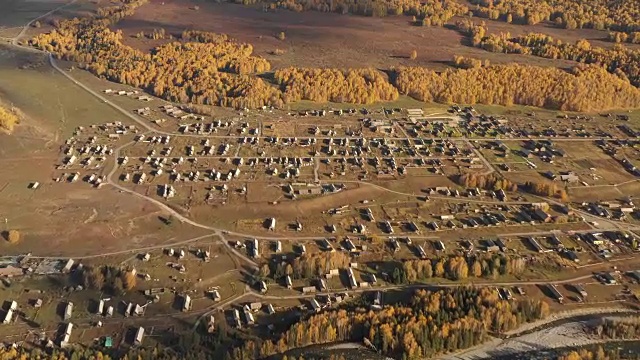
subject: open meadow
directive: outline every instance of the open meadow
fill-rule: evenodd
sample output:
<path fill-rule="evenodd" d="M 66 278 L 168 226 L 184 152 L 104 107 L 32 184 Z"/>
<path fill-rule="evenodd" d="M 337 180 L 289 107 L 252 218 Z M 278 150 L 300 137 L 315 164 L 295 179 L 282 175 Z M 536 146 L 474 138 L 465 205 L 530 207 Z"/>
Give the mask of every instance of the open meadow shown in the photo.
<path fill-rule="evenodd" d="M 2 241 L 0 246 L 4 253 L 31 252 L 35 254 L 52 256 L 96 254 L 147 246 L 169 241 L 183 240 L 203 234 L 197 230 L 178 223 L 166 225 L 158 218 L 166 215 L 155 206 L 109 188 L 98 190 L 76 184 L 58 184 L 53 182 L 53 177 L 61 142 L 72 134 L 77 127 L 123 119 L 120 114 L 85 92 L 53 70 L 42 55 L 22 51 L 2 46 L 0 50 L 0 95 L 3 100 L 19 108 L 26 114 L 26 118 L 11 135 L 0 133 L 0 164 L 4 170 L 0 174 L 0 216 L 2 220 L 2 231 L 16 229 L 24 234 L 22 241 L 14 246 Z M 38 181 L 41 185 L 37 190 L 29 189 L 29 184 Z"/>
<path fill-rule="evenodd" d="M 410 24 L 411 18 L 407 16 L 376 18 L 309 11 L 297 12 L 282 9 L 263 11 L 262 6 L 245 6 L 236 4 L 182 0 L 151 0 L 132 16 L 116 24 L 114 28 L 124 31 L 124 43 L 146 51 L 172 40 L 166 39 L 154 40 L 136 36 L 140 31 L 150 35 L 155 29 L 162 29 L 177 38 L 185 30 L 194 29 L 226 34 L 235 39 L 252 45 L 256 54 L 269 60 L 275 69 L 287 67 L 358 68 L 367 67 L 386 69 L 402 66 L 428 66 L 435 69 L 444 69 L 452 62 L 454 55 L 487 59 L 495 63 L 521 62 L 533 65 L 565 67 L 571 66 L 572 62 L 514 55 L 496 54 L 467 46 L 463 36 L 454 30 L 443 27 L 418 27 Z M 496 30 L 518 32 L 521 26 L 496 23 Z M 417 59 L 412 61 L 409 57 L 413 50 L 417 50 Z M 278 40 L 279 32 L 285 32 L 285 40 Z M 578 39 L 580 35 L 574 34 L 566 39 Z M 524 27 L 529 31 L 539 30 L 533 27 Z M 284 51 L 280 56 L 273 53 L 278 50 Z"/>

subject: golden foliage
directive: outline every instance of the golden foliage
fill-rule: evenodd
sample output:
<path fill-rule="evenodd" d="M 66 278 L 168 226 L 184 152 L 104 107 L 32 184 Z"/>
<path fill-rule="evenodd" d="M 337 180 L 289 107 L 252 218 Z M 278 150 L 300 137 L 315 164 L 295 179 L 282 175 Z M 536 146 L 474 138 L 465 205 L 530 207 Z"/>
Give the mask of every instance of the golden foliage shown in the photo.
<path fill-rule="evenodd" d="M 13 131 L 14 127 L 19 121 L 19 119 L 14 109 L 8 109 L 0 105 L 0 128 L 9 131 Z"/>
<path fill-rule="evenodd" d="M 136 277 L 136 273 L 133 271 L 122 271 L 121 273 L 121 277 L 123 285 L 123 288 L 128 291 L 133 289 L 136 285 L 137 281 Z"/>
<path fill-rule="evenodd" d="M 640 90 L 632 86 L 629 82 L 609 73 L 600 67 L 594 66 L 582 66 L 574 68 L 571 73 L 559 69 L 511 64 L 500 65 L 464 70 L 449 70 L 439 73 L 425 68 L 413 67 L 397 69 L 395 84 L 400 92 L 422 101 L 429 102 L 475 104 L 526 105 L 572 111 L 593 111 L 609 109 L 638 107 L 640 103 Z"/>
<path fill-rule="evenodd" d="M 455 66 L 462 69 L 466 69 L 479 68 L 483 66 L 489 66 L 490 64 L 489 60 L 483 60 L 461 56 L 454 55 L 454 62 Z"/>
<path fill-rule="evenodd" d="M 592 330 L 603 338 L 614 339 L 637 339 L 640 335 L 640 316 L 630 316 L 623 318 L 606 318 L 602 320 L 600 324 Z"/>
<path fill-rule="evenodd" d="M 379 311 L 369 311 L 360 308 L 350 311 L 342 309 L 326 311 L 295 323 L 275 341 L 267 340 L 260 344 L 248 342 L 230 352 L 229 359 L 263 358 L 295 348 L 338 341 L 368 341 L 384 354 L 397 354 L 409 359 L 420 358 L 428 358 L 438 354 L 471 347 L 485 340 L 489 331 L 501 332 L 514 328 L 523 322 L 539 319 L 547 316 L 549 311 L 545 302 L 529 299 L 512 302 L 499 299 L 495 290 L 488 289 L 459 288 L 436 291 L 416 290 L 409 304 L 388 305 Z"/>
<path fill-rule="evenodd" d="M 19 242 L 21 237 L 21 235 L 19 231 L 14 229 L 10 230 L 9 230 L 7 234 L 7 241 L 10 243 L 14 244 Z"/>
<path fill-rule="evenodd" d="M 502 254 L 492 254 L 488 253 L 465 257 L 461 256 L 451 256 L 433 259 L 423 260 L 407 260 L 402 263 L 402 268 L 394 271 L 392 281 L 399 284 L 404 283 L 413 283 L 419 280 L 425 280 L 434 277 L 442 277 L 454 280 L 462 280 L 472 276 L 477 278 L 484 277 L 492 278 L 498 275 L 520 275 L 525 269 L 527 264 L 524 258 L 517 256 L 509 256 Z"/>
<path fill-rule="evenodd" d="M 586 40 L 579 40 L 574 44 L 562 42 L 544 34 L 534 33 L 512 38 L 509 33 L 495 35 L 493 34 L 482 39 L 477 45 L 488 51 L 509 53 L 528 54 L 546 58 L 570 60 L 588 64 L 597 64 L 606 68 L 609 72 L 618 74 L 629 79 L 634 86 L 640 87 L 640 50 L 628 49 L 621 45 L 617 45 L 610 49 L 594 47 Z"/>
<path fill-rule="evenodd" d="M 320 253 L 308 253 L 294 260 L 292 264 L 293 276 L 296 278 L 309 278 L 326 275 L 331 269 L 339 269 L 348 267 L 351 260 L 349 256 L 343 252 L 324 252 Z"/>
<path fill-rule="evenodd" d="M 383 17 L 389 15 L 399 15 L 404 14 L 417 16 L 420 20 L 420 25 L 433 26 L 442 26 L 455 15 L 466 15 L 469 11 L 467 6 L 454 0 L 429 0 L 425 1 L 413 0 L 387 0 L 379 1 L 367 0 L 363 1 L 349 0 L 277 0 L 276 6 L 296 11 L 305 11 L 312 10 L 324 12 L 335 12 L 345 14 L 349 13 L 359 15 L 368 16 Z"/>
<path fill-rule="evenodd" d="M 265 105 L 282 106 L 281 93 L 259 78 L 245 75 L 250 73 L 270 71 L 270 64 L 264 59 L 252 56 L 252 46 L 235 42 L 222 35 L 191 31 L 184 32 L 181 37 L 192 42 L 175 42 L 161 46 L 150 53 L 144 53 L 123 44 L 121 31 L 112 32 L 107 26 L 130 14 L 147 0 L 137 0 L 120 6 L 100 9 L 97 17 L 62 21 L 55 30 L 32 39 L 31 44 L 43 50 L 54 53 L 57 57 L 84 63 L 86 68 L 96 75 L 121 83 L 143 88 L 155 95 L 173 101 L 236 107 L 260 107 Z"/>
<path fill-rule="evenodd" d="M 609 29 L 628 32 L 640 30 L 640 5 L 634 1 L 620 1 L 598 0 L 583 1 L 569 0 L 551 0 L 547 1 L 529 0 L 471 0 L 471 4 L 478 5 L 474 12 L 476 16 L 507 21 L 509 17 L 513 22 L 532 25 L 544 21 L 551 21 L 565 28 L 572 29 L 580 28 Z"/>
<path fill-rule="evenodd" d="M 613 31 L 615 32 L 611 32 L 607 35 L 609 40 L 617 43 L 626 42 L 634 44 L 640 44 L 640 32 L 638 31 L 629 33 L 621 32 L 617 32 Z"/>
<path fill-rule="evenodd" d="M 386 79 L 382 74 L 374 69 L 352 69 L 346 70 L 330 69 L 286 68 L 275 72 L 274 76 L 275 80 L 280 86 L 287 102 L 296 101 L 303 99 L 321 102 L 341 102 L 365 104 L 381 101 L 392 101 L 398 99 L 398 92 Z"/>
<path fill-rule="evenodd" d="M 554 183 L 546 182 L 527 182 L 524 186 L 525 190 L 532 193 L 536 195 L 551 197 L 556 197 L 565 202 L 569 200 L 568 195 L 565 189 L 558 185 Z"/>
<path fill-rule="evenodd" d="M 493 173 L 485 175 L 473 173 L 467 173 L 459 176 L 455 179 L 457 183 L 468 188 L 477 188 L 489 190 L 493 190 L 518 191 L 518 185 Z"/>

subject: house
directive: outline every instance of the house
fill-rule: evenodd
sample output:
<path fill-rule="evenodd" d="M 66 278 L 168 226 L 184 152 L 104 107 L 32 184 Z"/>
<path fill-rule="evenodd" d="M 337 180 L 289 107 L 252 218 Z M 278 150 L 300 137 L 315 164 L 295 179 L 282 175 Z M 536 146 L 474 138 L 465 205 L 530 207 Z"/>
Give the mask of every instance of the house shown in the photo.
<path fill-rule="evenodd" d="M 249 304 L 249 307 L 252 312 L 258 312 L 262 307 L 262 303 L 258 302 L 254 302 Z"/>
<path fill-rule="evenodd" d="M 98 315 L 102 315 L 104 311 L 105 301 L 102 299 L 100 299 L 97 306 L 96 312 Z"/>
<path fill-rule="evenodd" d="M 420 258 L 425 259 L 427 258 L 427 255 L 424 249 L 421 245 L 416 245 L 416 248 L 418 253 L 420 257 Z"/>
<path fill-rule="evenodd" d="M 260 256 L 259 249 L 259 243 L 257 239 L 253 239 L 252 244 L 251 252 L 251 256 L 254 258 L 258 258 Z"/>
<path fill-rule="evenodd" d="M 318 282 L 318 287 L 319 291 L 326 291 L 327 289 L 327 284 L 325 279 L 320 279 Z"/>
<path fill-rule="evenodd" d="M 484 241 L 485 249 L 488 252 L 496 252 L 500 250 L 500 248 L 493 240 L 489 239 L 488 239 Z"/>
<path fill-rule="evenodd" d="M 535 238 L 531 237 L 526 237 L 527 241 L 537 252 L 541 253 L 545 252 L 545 250 L 539 243 Z"/>
<path fill-rule="evenodd" d="M 73 304 L 72 302 L 68 302 L 66 306 L 65 305 L 64 315 L 63 317 L 65 321 L 70 319 L 72 315 L 73 309 Z"/>
<path fill-rule="evenodd" d="M 602 234 L 598 233 L 587 233 L 583 235 L 583 239 L 592 244 L 597 246 L 599 245 L 603 245 L 605 240 L 602 238 Z"/>
<path fill-rule="evenodd" d="M 348 268 L 347 271 L 348 278 L 350 287 L 352 288 L 356 288 L 358 287 L 358 283 L 353 272 L 352 268 Z"/>
<path fill-rule="evenodd" d="M 251 311 L 245 309 L 244 314 L 247 325 L 252 325 L 255 323 L 255 319 Z"/>
<path fill-rule="evenodd" d="M 555 180 L 556 179 L 556 175 L 551 171 L 545 171 L 544 173 L 543 171 L 543 176 L 544 176 L 551 180 Z"/>
<path fill-rule="evenodd" d="M 574 183 L 579 181 L 579 177 L 574 174 L 561 174 L 559 177 L 561 181 L 569 182 L 570 183 Z"/>
<path fill-rule="evenodd" d="M 562 303 L 564 299 L 563 295 L 561 294 L 555 285 L 551 284 L 550 284 L 546 286 L 548 287 L 547 288 L 551 294 L 558 302 Z"/>
<path fill-rule="evenodd" d="M 321 309 L 321 307 L 319 303 L 316 299 L 311 299 L 310 303 L 311 307 L 312 308 L 314 312 L 319 312 Z"/>
<path fill-rule="evenodd" d="M 573 286 L 575 291 L 581 295 L 583 297 L 587 297 L 588 294 L 587 293 L 583 286 L 580 284 L 574 284 Z"/>
<path fill-rule="evenodd" d="M 613 285 L 617 284 L 617 280 L 615 278 L 612 274 L 607 272 L 608 273 L 604 273 L 601 275 L 606 285 Z"/>
<path fill-rule="evenodd" d="M 532 157 L 531 152 L 530 150 L 525 149 L 521 149 L 520 151 L 520 155 L 525 158 L 530 158 Z"/>
<path fill-rule="evenodd" d="M 241 327 L 241 323 L 240 314 L 237 308 L 232 310 L 232 315 L 235 325 L 236 328 L 240 328 Z"/>
<path fill-rule="evenodd" d="M 143 327 L 139 327 L 136 332 L 135 334 L 134 341 L 133 345 L 137 346 L 141 345 L 144 337 L 144 333 L 145 331 Z"/>
<path fill-rule="evenodd" d="M 578 256 L 575 252 L 571 250 L 568 250 L 564 252 L 565 256 L 570 260 L 576 262 L 576 263 L 580 261 L 579 257 Z"/>
<path fill-rule="evenodd" d="M 207 327 L 207 332 L 209 333 L 213 333 L 215 330 L 215 319 L 213 315 L 209 315 L 211 316 L 208 316 Z"/>
<path fill-rule="evenodd" d="M 302 293 L 304 294 L 315 293 L 317 289 L 315 286 L 307 286 L 302 288 Z"/>
<path fill-rule="evenodd" d="M 68 259 L 61 270 L 62 273 L 66 273 L 70 272 L 74 264 L 74 260 L 72 259 Z"/>
<path fill-rule="evenodd" d="M 630 271 L 626 274 L 637 282 L 640 282 L 640 270 L 636 270 L 632 271 Z"/>
<path fill-rule="evenodd" d="M 267 304 L 266 310 L 269 315 L 270 313 L 270 315 L 275 313 L 275 310 L 273 305 L 271 304 Z"/>
<path fill-rule="evenodd" d="M 18 307 L 17 302 L 13 301 L 12 300 L 8 310 L 7 311 L 3 320 L 3 324 L 7 324 L 11 323 L 14 314 Z"/>
<path fill-rule="evenodd" d="M 377 310 L 382 309 L 383 301 L 382 292 L 378 291 L 377 291 L 374 296 L 372 308 Z"/>
<path fill-rule="evenodd" d="M 184 312 L 188 311 L 191 309 L 192 305 L 192 300 L 190 296 L 186 294 L 182 296 L 182 306 L 181 310 Z"/>
<path fill-rule="evenodd" d="M 535 209 L 532 213 L 533 217 L 541 222 L 547 222 L 551 221 L 552 216 L 541 209 Z"/>
<path fill-rule="evenodd" d="M 260 281 L 259 284 L 259 289 L 261 293 L 266 293 L 268 289 L 267 285 L 265 281 Z"/>
<path fill-rule="evenodd" d="M 71 323 L 69 323 L 65 325 L 65 330 L 62 338 L 60 342 L 60 346 L 62 347 L 66 347 L 68 345 L 73 328 L 73 324 Z"/>

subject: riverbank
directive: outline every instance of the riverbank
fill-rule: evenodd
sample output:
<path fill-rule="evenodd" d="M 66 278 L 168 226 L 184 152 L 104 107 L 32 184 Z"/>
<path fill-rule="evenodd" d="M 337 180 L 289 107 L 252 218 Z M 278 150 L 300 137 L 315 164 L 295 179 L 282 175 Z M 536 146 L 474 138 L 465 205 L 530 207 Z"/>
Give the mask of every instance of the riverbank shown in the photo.
<path fill-rule="evenodd" d="M 619 317 L 626 314 L 639 312 L 625 308 L 587 308 L 557 313 L 542 320 L 526 324 L 506 334 L 505 338 L 494 338 L 478 346 L 460 352 L 444 355 L 437 358 L 441 360 L 460 360 L 506 358 L 514 358 L 519 354 L 531 352 L 542 352 L 569 347 L 575 348 L 600 343 L 604 343 L 608 341 L 590 333 L 589 328 L 602 318 L 609 317 Z"/>

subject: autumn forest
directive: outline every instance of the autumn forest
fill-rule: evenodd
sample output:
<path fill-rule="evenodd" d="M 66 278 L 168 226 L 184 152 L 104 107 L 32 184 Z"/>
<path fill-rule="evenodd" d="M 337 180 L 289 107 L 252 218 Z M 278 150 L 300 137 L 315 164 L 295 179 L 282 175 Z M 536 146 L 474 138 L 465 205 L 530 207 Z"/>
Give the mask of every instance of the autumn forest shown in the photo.
<path fill-rule="evenodd" d="M 565 27 L 591 27 L 611 30 L 611 38 L 618 43 L 610 50 L 594 47 L 584 40 L 573 44 L 560 42 L 541 34 L 512 37 L 508 34 L 489 34 L 485 24 L 469 19 L 456 22 L 456 29 L 471 39 L 474 45 L 491 52 L 501 52 L 575 61 L 582 64 L 568 70 L 526 65 L 490 65 L 486 62 L 456 57 L 458 67 L 441 72 L 421 67 L 405 67 L 385 70 L 369 68 L 349 69 L 307 68 L 286 68 L 273 70 L 268 60 L 253 54 L 253 47 L 224 35 L 194 30 L 186 30 L 174 38 L 161 31 L 149 36 L 173 39 L 147 53 L 124 44 L 122 31 L 109 28 L 144 4 L 148 0 L 127 0 L 116 6 L 101 8 L 93 17 L 60 21 L 52 32 L 39 35 L 31 40 L 31 45 L 49 52 L 62 59 L 74 61 L 97 76 L 116 82 L 141 88 L 154 95 L 174 102 L 242 108 L 279 107 L 301 100 L 363 104 L 393 101 L 403 94 L 424 102 L 513 105 L 517 104 L 572 111 L 591 111 L 637 107 L 640 103 L 640 56 L 638 51 L 624 48 L 623 42 L 633 42 L 637 25 L 624 9 L 601 11 L 599 16 L 594 16 L 587 7 L 581 13 L 566 6 L 566 1 L 556 1 L 548 8 L 523 1 L 494 3 L 478 0 L 472 10 L 451 0 L 421 2 L 395 1 L 371 3 L 277 1 L 268 5 L 296 11 L 312 10 L 359 14 L 368 16 L 413 15 L 419 26 L 440 26 L 457 16 L 473 13 L 478 16 L 507 21 L 530 23 L 549 21 Z"/>

